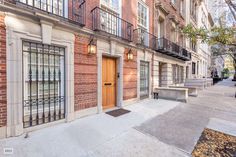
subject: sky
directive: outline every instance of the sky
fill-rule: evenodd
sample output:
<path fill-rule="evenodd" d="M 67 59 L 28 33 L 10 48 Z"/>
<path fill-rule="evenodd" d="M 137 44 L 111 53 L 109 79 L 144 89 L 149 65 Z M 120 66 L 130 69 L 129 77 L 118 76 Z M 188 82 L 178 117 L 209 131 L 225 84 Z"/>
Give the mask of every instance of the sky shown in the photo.
<path fill-rule="evenodd" d="M 218 20 L 220 16 L 224 16 L 225 18 L 225 22 L 227 26 L 231 26 L 236 23 L 230 10 L 228 6 L 225 2 L 225 0 L 208 0 L 208 7 L 209 11 L 211 14 L 215 23 L 215 24 L 219 24 L 218 21 Z M 236 6 L 236 0 L 232 0 L 232 1 Z"/>

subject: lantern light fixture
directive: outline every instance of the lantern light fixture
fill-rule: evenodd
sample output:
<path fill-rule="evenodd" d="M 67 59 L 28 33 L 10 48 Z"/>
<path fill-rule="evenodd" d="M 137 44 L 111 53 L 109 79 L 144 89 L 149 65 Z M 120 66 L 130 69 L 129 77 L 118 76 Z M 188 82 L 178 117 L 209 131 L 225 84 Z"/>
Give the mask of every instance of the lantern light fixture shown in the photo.
<path fill-rule="evenodd" d="M 128 55 L 128 60 L 133 60 L 133 53 L 131 49 L 130 49 L 127 55 Z"/>
<path fill-rule="evenodd" d="M 89 43 L 88 46 L 88 54 L 91 55 L 96 54 L 96 50 L 97 48 L 96 44 L 94 40 L 94 38 L 92 38 Z"/>

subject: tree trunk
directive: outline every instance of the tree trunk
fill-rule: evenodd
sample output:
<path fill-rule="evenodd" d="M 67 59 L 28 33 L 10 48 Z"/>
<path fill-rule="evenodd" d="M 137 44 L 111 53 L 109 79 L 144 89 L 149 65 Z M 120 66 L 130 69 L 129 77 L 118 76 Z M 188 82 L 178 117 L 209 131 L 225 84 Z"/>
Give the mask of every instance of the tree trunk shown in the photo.
<path fill-rule="evenodd" d="M 236 81 L 236 54 L 234 54 L 233 62 L 234 70 L 234 76 L 232 81 Z"/>

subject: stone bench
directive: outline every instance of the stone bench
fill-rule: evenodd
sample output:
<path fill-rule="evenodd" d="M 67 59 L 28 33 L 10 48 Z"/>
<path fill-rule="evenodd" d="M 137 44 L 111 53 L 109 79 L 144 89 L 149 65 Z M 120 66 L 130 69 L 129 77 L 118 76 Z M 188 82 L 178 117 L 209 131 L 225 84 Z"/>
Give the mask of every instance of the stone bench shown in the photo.
<path fill-rule="evenodd" d="M 209 87 L 213 85 L 213 79 L 212 78 L 208 78 L 206 79 L 207 83 L 207 87 Z"/>
<path fill-rule="evenodd" d="M 198 88 L 197 87 L 183 86 L 168 86 L 171 88 L 187 88 L 188 90 L 188 95 L 190 96 L 197 97 L 198 95 Z"/>
<path fill-rule="evenodd" d="M 184 85 L 185 86 L 189 87 L 187 86 L 192 87 L 196 87 L 202 90 L 207 87 L 207 83 L 205 79 L 186 79 Z"/>
<path fill-rule="evenodd" d="M 156 87 L 158 88 L 154 88 L 153 92 L 154 96 L 158 93 L 158 98 L 164 99 L 173 100 L 184 102 L 187 102 L 188 96 L 188 89 L 186 88 L 176 88 L 160 87 Z"/>

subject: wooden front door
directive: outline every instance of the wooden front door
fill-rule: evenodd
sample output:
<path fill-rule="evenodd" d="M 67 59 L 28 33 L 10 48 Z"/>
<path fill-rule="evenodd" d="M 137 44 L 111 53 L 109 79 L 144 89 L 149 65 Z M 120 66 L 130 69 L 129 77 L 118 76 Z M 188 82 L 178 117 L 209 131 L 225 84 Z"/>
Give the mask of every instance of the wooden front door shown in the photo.
<path fill-rule="evenodd" d="M 102 103 L 103 109 L 106 109 L 114 107 L 116 104 L 116 60 L 112 58 L 103 57 L 102 68 Z"/>

